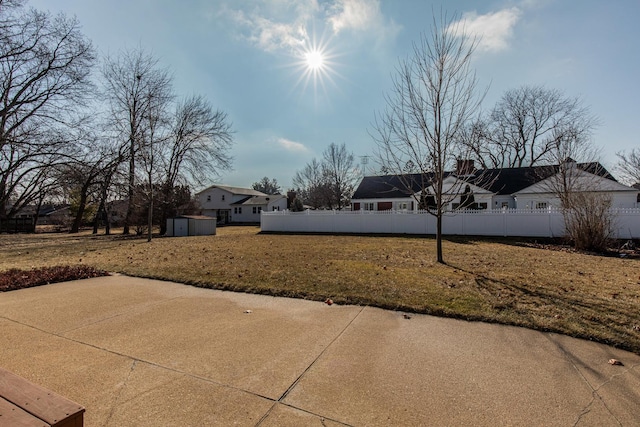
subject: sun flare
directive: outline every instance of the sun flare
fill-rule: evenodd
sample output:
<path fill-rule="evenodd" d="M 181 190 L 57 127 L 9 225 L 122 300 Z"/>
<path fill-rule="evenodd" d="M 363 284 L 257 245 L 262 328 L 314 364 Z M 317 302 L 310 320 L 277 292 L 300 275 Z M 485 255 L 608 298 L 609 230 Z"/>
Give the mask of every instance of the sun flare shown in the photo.
<path fill-rule="evenodd" d="M 328 85 L 337 87 L 334 77 L 341 77 L 337 70 L 338 64 L 335 59 L 341 56 L 334 51 L 329 45 L 329 40 L 324 40 L 324 38 L 317 40 L 314 36 L 313 39 L 302 42 L 292 53 L 294 59 L 291 64 L 299 74 L 297 79 L 292 86 L 292 88 L 302 87 L 302 93 L 306 92 L 307 88 L 311 88 L 316 98 L 322 93 L 327 96 Z"/>
<path fill-rule="evenodd" d="M 324 65 L 324 58 L 322 52 L 318 50 L 313 50 L 305 53 L 305 57 L 307 68 L 312 71 L 316 71 L 322 69 Z"/>

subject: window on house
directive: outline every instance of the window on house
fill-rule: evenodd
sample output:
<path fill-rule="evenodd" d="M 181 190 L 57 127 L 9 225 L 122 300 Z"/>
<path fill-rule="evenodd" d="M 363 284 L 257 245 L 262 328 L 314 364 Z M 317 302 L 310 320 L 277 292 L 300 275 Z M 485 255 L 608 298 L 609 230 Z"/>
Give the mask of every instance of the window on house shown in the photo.
<path fill-rule="evenodd" d="M 257 209 L 259 214 L 260 212 L 261 214 L 262 208 L 262 207 L 258 207 Z"/>
<path fill-rule="evenodd" d="M 238 207 L 238 214 L 242 214 L 242 207 Z"/>
<path fill-rule="evenodd" d="M 225 201 L 225 197 L 224 193 L 221 197 L 221 200 L 224 201 Z"/>
<path fill-rule="evenodd" d="M 252 213 L 255 214 L 257 213 L 257 207 L 254 206 L 252 209 Z"/>
<path fill-rule="evenodd" d="M 406 202 L 399 202 L 397 205 L 397 209 L 400 210 L 407 210 L 408 208 L 408 203 Z"/>
<path fill-rule="evenodd" d="M 501 204 L 501 208 L 504 209 L 508 209 L 509 207 L 509 202 L 503 201 Z"/>
<path fill-rule="evenodd" d="M 239 213 L 237 211 L 237 207 L 234 207 L 234 214 L 235 214 Z"/>
<path fill-rule="evenodd" d="M 207 202 L 210 202 L 211 200 L 211 195 L 207 195 Z"/>
<path fill-rule="evenodd" d="M 374 203 L 364 203 L 363 206 L 364 206 L 364 210 L 368 211 L 372 211 L 375 210 L 374 207 Z"/>
<path fill-rule="evenodd" d="M 488 204 L 486 203 L 479 203 L 478 205 L 479 209 L 486 209 L 488 208 Z"/>
<path fill-rule="evenodd" d="M 547 202 L 536 202 L 535 208 L 538 209 L 546 209 L 548 205 L 547 206 Z"/>
<path fill-rule="evenodd" d="M 279 211 L 279 206 L 273 206 L 272 209 L 274 211 Z"/>

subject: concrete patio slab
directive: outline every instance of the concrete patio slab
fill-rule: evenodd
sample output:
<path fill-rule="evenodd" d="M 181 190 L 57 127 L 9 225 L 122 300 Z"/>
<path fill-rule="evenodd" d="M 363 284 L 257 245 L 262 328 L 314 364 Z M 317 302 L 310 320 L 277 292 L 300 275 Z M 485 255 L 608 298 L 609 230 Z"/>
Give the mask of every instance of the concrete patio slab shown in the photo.
<path fill-rule="evenodd" d="M 276 400 L 283 394 L 296 379 L 345 328 L 363 308 L 357 307 L 328 307 L 319 303 L 253 295 L 215 292 L 200 289 L 199 294 L 173 298 L 161 303 L 145 305 L 120 316 L 71 331 L 64 336 L 118 353 L 187 373 L 207 378 L 220 384 L 232 386 Z"/>
<path fill-rule="evenodd" d="M 278 403 L 273 408 L 267 415 L 260 424 L 261 427 L 297 427 L 301 426 L 310 427 L 341 427 L 346 424 L 341 423 L 319 416 L 312 414 Z"/>
<path fill-rule="evenodd" d="M 117 276 L 45 286 L 0 294 L 0 366 L 86 406 L 85 421 L 86 426 L 206 425 L 317 426 L 362 425 L 513 425 L 578 426 L 637 425 L 640 418 L 640 356 L 587 341 L 518 328 L 417 315 L 405 320 L 401 313 L 354 306 L 330 306 L 317 302 L 200 289 L 180 284 Z M 608 365 L 610 357 L 623 361 L 624 366 Z"/>
<path fill-rule="evenodd" d="M 199 289 L 174 283 L 151 280 L 139 280 L 131 287 L 131 277 L 116 275 L 108 278 L 108 291 L 105 292 L 105 282 L 101 280 L 90 280 L 59 283 L 54 286 L 40 286 L 33 292 L 29 289 L 4 293 L 0 299 L 0 314 L 17 321 L 26 323 L 35 327 L 44 328 L 52 332 L 64 332 L 123 314 L 132 309 L 142 307 L 186 295 L 193 295 Z M 29 307 L 28 311 L 23 309 Z"/>
<path fill-rule="evenodd" d="M 621 425 L 640 425 L 640 383 L 640 361 L 637 355 L 627 352 L 621 351 L 605 345 L 597 344 L 560 335 L 551 335 L 550 339 L 564 352 L 577 370 L 593 390 L 594 402 L 598 402 L 607 407 Z M 601 361 L 615 359 L 620 361 L 624 365 L 612 365 Z"/>
<path fill-rule="evenodd" d="M 113 406 L 113 410 L 101 425 L 118 426 L 138 426 L 143 427 L 196 425 L 203 426 L 229 425 L 254 426 L 273 404 L 273 402 L 250 393 L 222 386 L 208 381 L 137 361 L 132 368 L 130 374 L 117 393 L 118 398 Z"/>
<path fill-rule="evenodd" d="M 542 333 L 522 329 L 482 323 L 474 323 L 424 316 L 414 316 L 408 321 L 398 313 L 368 308 L 308 372 L 283 402 L 300 408 L 341 420 L 352 425 L 495 425 L 497 419 L 504 425 L 525 425 L 534 419 L 538 425 L 573 425 L 583 410 L 592 400 L 592 390 L 577 373 L 570 362 Z M 339 418 L 349 412 L 350 418 Z"/>

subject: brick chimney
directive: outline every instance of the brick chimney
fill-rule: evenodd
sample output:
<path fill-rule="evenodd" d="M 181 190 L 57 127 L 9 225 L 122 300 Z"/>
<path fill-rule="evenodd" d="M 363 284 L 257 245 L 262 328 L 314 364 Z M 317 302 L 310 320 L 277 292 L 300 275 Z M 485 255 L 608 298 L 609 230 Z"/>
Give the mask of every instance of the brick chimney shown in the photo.
<path fill-rule="evenodd" d="M 297 194 L 295 191 L 288 191 L 287 194 L 287 209 L 290 209 L 294 199 L 296 198 Z"/>
<path fill-rule="evenodd" d="M 470 175 L 474 173 L 475 169 L 474 160 L 470 159 L 458 159 L 457 161 L 456 172 L 457 175 Z"/>

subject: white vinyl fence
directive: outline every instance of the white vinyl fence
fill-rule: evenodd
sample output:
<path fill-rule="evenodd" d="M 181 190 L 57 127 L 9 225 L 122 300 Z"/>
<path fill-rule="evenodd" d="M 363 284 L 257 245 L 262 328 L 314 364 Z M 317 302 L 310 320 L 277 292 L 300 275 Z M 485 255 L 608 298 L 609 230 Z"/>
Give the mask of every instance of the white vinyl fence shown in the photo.
<path fill-rule="evenodd" d="M 280 211 L 272 212 L 261 212 L 261 230 L 267 232 L 333 233 L 390 234 L 436 234 L 436 217 L 423 211 L 314 211 L 307 210 L 303 212 Z M 565 232 L 564 220 L 562 211 L 551 209 L 539 210 L 496 210 L 462 211 L 446 214 L 443 218 L 443 235 L 501 236 L 526 237 L 562 237 Z M 612 237 L 622 239 L 640 238 L 640 209 L 612 209 L 611 213 L 614 219 L 614 232 Z"/>

